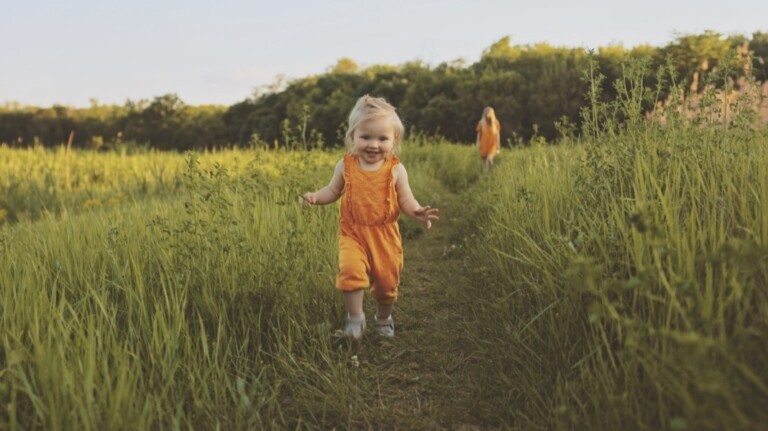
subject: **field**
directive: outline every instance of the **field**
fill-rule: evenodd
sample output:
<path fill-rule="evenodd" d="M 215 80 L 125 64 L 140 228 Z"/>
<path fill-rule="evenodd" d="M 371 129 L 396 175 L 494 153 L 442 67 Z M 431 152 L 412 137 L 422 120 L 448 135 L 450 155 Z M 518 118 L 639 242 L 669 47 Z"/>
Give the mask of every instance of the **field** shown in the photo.
<path fill-rule="evenodd" d="M 337 206 L 300 209 L 298 193 L 317 188 L 328 180 L 340 152 L 239 150 L 181 154 L 152 152 L 125 154 L 0 147 L 0 215 L 0 429 L 632 429 L 766 429 L 768 397 L 768 138 L 764 129 L 707 124 L 638 122 L 628 110 L 626 127 L 594 127 L 579 139 L 567 134 L 556 146 L 536 141 L 524 148 L 504 148 L 493 171 L 483 175 L 473 148 L 417 136 L 405 142 L 401 156 L 419 201 L 441 208 L 442 220 L 430 231 L 402 219 L 406 266 L 395 316 L 398 334 L 391 342 L 369 335 L 359 346 L 333 342 L 333 332 L 343 324 L 344 307 L 333 285 L 336 268 Z"/>

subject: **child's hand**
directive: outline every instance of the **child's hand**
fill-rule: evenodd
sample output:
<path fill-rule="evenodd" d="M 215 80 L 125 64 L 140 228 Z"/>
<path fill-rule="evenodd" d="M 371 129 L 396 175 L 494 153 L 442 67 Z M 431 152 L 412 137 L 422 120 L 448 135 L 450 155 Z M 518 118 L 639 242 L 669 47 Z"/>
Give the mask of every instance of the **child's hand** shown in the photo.
<path fill-rule="evenodd" d="M 307 192 L 301 196 L 302 198 L 302 207 L 306 207 L 310 205 L 315 205 L 316 203 L 316 198 L 313 193 L 309 192 Z"/>
<path fill-rule="evenodd" d="M 436 208 L 432 208 L 429 205 L 427 206 L 417 208 L 414 212 L 414 217 L 426 223 L 428 229 L 430 229 L 432 225 L 432 220 L 439 220 L 439 217 L 434 214 L 440 211 Z"/>

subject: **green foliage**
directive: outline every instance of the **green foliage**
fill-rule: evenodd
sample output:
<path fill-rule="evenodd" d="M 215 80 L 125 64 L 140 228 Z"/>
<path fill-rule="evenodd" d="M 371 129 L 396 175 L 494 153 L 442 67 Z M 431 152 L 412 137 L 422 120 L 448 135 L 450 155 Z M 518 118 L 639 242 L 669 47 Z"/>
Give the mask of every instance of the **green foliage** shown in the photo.
<path fill-rule="evenodd" d="M 764 82 L 768 81 L 768 32 L 755 32 L 750 40 L 749 47 L 753 54 L 753 62 L 752 66 L 756 80 L 760 82 Z"/>
<path fill-rule="evenodd" d="M 509 37 L 503 37 L 484 50 L 479 61 L 467 66 L 462 60 L 430 66 L 418 61 L 395 66 L 375 65 L 362 69 L 350 58 L 342 58 L 325 73 L 287 82 L 282 78 L 256 93 L 253 97 L 228 107 L 190 106 L 171 94 L 118 106 L 102 106 L 95 101 L 86 110 L 55 106 L 48 109 L 26 108 L 10 104 L 0 108 L 0 141 L 15 146 L 30 146 L 37 140 L 48 146 L 60 145 L 75 130 L 75 147 L 92 147 L 93 137 L 102 136 L 104 144 L 101 149 L 114 148 L 129 142 L 165 150 L 209 149 L 217 147 L 254 145 L 251 137 L 258 135 L 258 145 L 273 148 L 341 147 L 344 143 L 339 134 L 356 99 L 366 93 L 386 98 L 398 108 L 410 129 L 429 134 L 438 134 L 452 141 L 469 143 L 474 141 L 475 125 L 485 106 L 494 106 L 502 126 L 502 142 L 530 141 L 535 135 L 550 140 L 558 137 L 556 123 L 565 119 L 572 124 L 579 124 L 580 112 L 594 106 L 582 97 L 588 90 L 581 73 L 591 56 L 609 83 L 623 76 L 622 64 L 627 60 L 645 58 L 654 67 L 664 66 L 674 71 L 681 89 L 693 88 L 694 94 L 723 88 L 724 82 L 710 79 L 726 68 L 735 70 L 736 90 L 741 88 L 740 80 L 751 73 L 757 83 L 765 82 L 768 45 L 765 33 L 755 32 L 750 39 L 744 36 L 725 36 L 707 30 L 702 34 L 679 35 L 674 41 L 661 48 L 642 46 L 626 49 L 617 45 L 598 48 L 590 57 L 582 47 L 556 47 L 543 43 L 531 45 L 512 45 Z M 618 89 L 608 86 L 600 94 L 600 103 L 619 99 Z M 740 54 L 728 64 L 720 64 L 729 50 L 739 50 Z M 660 86 L 653 74 L 642 78 L 647 87 Z M 658 95 L 661 101 L 677 95 L 664 92 Z"/>
<path fill-rule="evenodd" d="M 747 429 L 761 426 L 768 418 L 761 406 L 768 402 L 768 374 L 762 360 L 768 353 L 768 309 L 766 304 L 768 201 L 766 133 L 746 107 L 727 119 L 702 113 L 703 119 L 672 115 L 667 123 L 642 119 L 645 103 L 665 91 L 675 94 L 674 71 L 668 68 L 655 75 L 672 88 L 650 88 L 643 85 L 647 63 L 625 63 L 622 77 L 613 83 L 619 98 L 609 103 L 600 101 L 600 70 L 587 71 L 592 97 L 583 117 L 589 131 L 578 146 L 536 147 L 513 153 L 474 189 L 467 207 L 476 209 L 469 219 L 478 226 L 478 239 L 467 247 L 477 283 L 464 294 L 478 319 L 475 345 L 480 355 L 477 411 L 492 425 L 512 428 L 575 429 Z M 723 112 L 734 109 L 730 101 L 715 97 L 706 104 Z"/>
<path fill-rule="evenodd" d="M 497 59 L 513 61 L 520 57 L 521 53 L 521 48 L 511 46 L 510 41 L 511 40 L 510 36 L 504 36 L 482 52 L 481 57 L 482 60 L 493 60 Z"/>
<path fill-rule="evenodd" d="M 464 339 L 473 354 L 443 372 L 468 374 L 466 420 L 490 428 L 545 429 L 756 429 L 766 422 L 768 334 L 766 243 L 768 232 L 768 139 L 749 104 L 705 93 L 693 118 L 675 110 L 687 100 L 671 99 L 664 113 L 643 114 L 665 94 L 680 94 L 675 67 L 665 66 L 653 75 L 647 61 L 619 62 L 620 79 L 606 81 L 594 57 L 584 57 L 588 107 L 584 111 L 581 137 L 565 119 L 558 123 L 563 145 L 551 146 L 538 136 L 529 148 L 504 148 L 490 174 L 483 174 L 475 151 L 411 129 L 400 153 L 415 193 L 424 205 L 460 198 L 462 225 L 459 246 L 442 252 L 462 255 L 468 275 L 433 295 L 466 305 L 454 332 L 434 336 Z M 350 365 L 348 350 L 333 347 L 330 331 L 343 322 L 343 305 L 332 288 L 336 267 L 336 206 L 300 210 L 297 194 L 326 183 L 341 152 L 272 150 L 259 133 L 248 135 L 253 148 L 191 153 L 106 151 L 0 147 L 1 169 L 10 173 L 0 192 L 0 365 L 1 428 L 121 429 L 192 428 L 214 429 L 375 428 L 396 414 L 418 423 L 411 412 L 394 412 L 382 402 L 383 383 L 414 390 L 407 383 Z M 281 131 L 296 148 L 312 147 L 312 106 L 299 105 Z M 402 234 L 408 241 L 424 234 L 423 226 L 401 219 Z M 186 107 L 172 104 L 153 108 L 153 115 L 178 115 Z M 410 353 L 392 346 L 395 370 Z M 416 321 L 443 313 L 444 309 L 422 309 Z M 609 85 L 617 96 L 606 102 L 603 87 Z M 725 67 L 721 67 L 722 88 L 729 86 Z M 445 66 L 442 74 L 466 73 Z M 447 87 L 461 94 L 460 81 Z M 513 82 L 522 71 L 503 75 Z M 460 215 L 443 213 L 444 222 Z"/>
<path fill-rule="evenodd" d="M 351 74 L 355 73 L 359 71 L 359 67 L 355 61 L 349 58 L 342 58 L 337 61 L 336 65 L 329 70 L 329 73 L 334 74 Z"/>
<path fill-rule="evenodd" d="M 338 324 L 340 302 L 332 288 L 336 239 L 333 208 L 304 213 L 297 203 L 296 194 L 331 171 L 337 157 L 322 153 L 273 154 L 257 151 L 182 157 L 170 155 L 179 167 L 179 188 L 174 199 L 154 200 L 149 196 L 111 208 L 94 207 L 31 223 L 22 222 L 0 232 L 1 329 L 0 360 L 3 375 L 0 396 L 7 401 L 0 412 L 0 428 L 104 429 L 135 428 L 294 428 L 298 417 L 345 417 L 355 386 L 340 389 L 338 401 L 330 401 L 323 376 L 328 371 L 345 377 L 349 371 L 329 343 L 331 323 Z M 113 167 L 126 162 L 113 154 L 106 162 Z M 78 153 L 72 158 L 91 157 L 90 153 Z"/>
<path fill-rule="evenodd" d="M 312 151 L 229 150 L 213 152 L 121 154 L 74 150 L 71 154 L 39 148 L 22 150 L 0 149 L 14 175 L 13 186 L 25 190 L 26 201 L 3 201 L 0 205 L 0 363 L 2 375 L 0 421 L 1 429 L 93 429 L 216 428 L 237 429 L 371 427 L 370 406 L 360 406 L 361 392 L 372 393 L 377 384 L 349 366 L 348 350 L 331 343 L 331 330 L 343 322 L 343 305 L 333 288 L 337 262 L 337 206 L 300 209 L 298 194 L 327 181 L 341 154 Z M 432 148 L 424 146 L 422 142 L 408 141 L 403 159 L 409 167 L 413 189 L 424 199 L 434 200 L 442 185 L 430 176 Z M 20 214 L 50 203 L 51 196 L 28 193 L 43 184 L 60 205 L 60 210 L 33 221 L 28 217 L 5 220 L 6 213 Z M 460 163 L 462 149 L 443 143 L 438 148 Z M 108 204 L 105 197 L 110 193 L 131 193 L 129 198 Z M 69 160 L 70 182 L 67 186 L 63 161 Z M 421 233 L 416 225 L 406 224 L 414 236 Z M 95 197 L 83 203 L 84 193 Z M 131 188 L 144 183 L 144 191 Z M 27 176 L 17 175 L 26 166 Z"/>
<path fill-rule="evenodd" d="M 124 145 L 147 145 L 155 149 L 170 150 L 203 149 L 226 145 L 225 129 L 223 119 L 224 107 L 208 106 L 189 107 L 174 94 L 156 97 L 153 101 L 127 102 L 125 106 L 110 106 L 100 105 L 94 100 L 89 108 L 79 109 L 56 106 L 47 109 L 15 107 L 11 109 L 0 109 L 0 141 L 15 147 L 27 147 L 38 141 L 50 146 L 66 144 L 70 133 L 74 131 L 73 147 L 91 148 L 94 137 L 101 136 L 104 143 L 100 150 L 113 149 L 118 150 Z"/>

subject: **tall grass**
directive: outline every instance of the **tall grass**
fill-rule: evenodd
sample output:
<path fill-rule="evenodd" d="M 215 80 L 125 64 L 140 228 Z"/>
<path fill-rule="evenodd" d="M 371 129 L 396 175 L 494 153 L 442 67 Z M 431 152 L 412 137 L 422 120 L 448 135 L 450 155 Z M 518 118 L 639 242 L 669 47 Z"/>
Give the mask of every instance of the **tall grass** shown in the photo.
<path fill-rule="evenodd" d="M 481 171 L 477 167 L 480 159 L 478 154 L 468 148 L 454 145 L 443 138 L 419 134 L 409 137 L 403 146 L 403 157 L 405 162 L 416 165 L 414 171 L 423 176 L 434 179 L 453 192 L 461 192 L 478 180 Z"/>
<path fill-rule="evenodd" d="M 335 269 L 335 213 L 332 207 L 303 213 L 297 204 L 297 191 L 306 187 L 317 171 L 331 172 L 335 157 L 322 153 L 289 155 L 293 172 L 268 182 L 258 180 L 264 170 L 255 167 L 261 160 L 258 152 L 248 168 L 227 170 L 222 164 L 204 168 L 195 156 L 188 157 L 181 179 L 182 185 L 177 200 L 144 202 L 115 209 L 92 209 L 81 214 L 22 223 L 3 229 L 0 265 L 3 381 L 0 396 L 5 401 L 0 419 L 3 429 L 63 429 L 234 428 L 295 427 L 303 417 L 319 421 L 347 418 L 355 385 L 334 385 L 331 375 L 347 376 L 349 369 L 330 345 L 330 329 L 337 324 L 340 303 L 331 286 Z"/>
<path fill-rule="evenodd" d="M 183 156 L 175 152 L 141 151 L 132 154 L 109 152 L 77 151 L 68 156 L 65 147 L 49 149 L 42 147 L 32 147 L 25 149 L 15 149 L 0 145 L 0 169 L 7 174 L 0 177 L 0 208 L 5 214 L 0 220 L 8 222 L 35 220 L 64 213 L 76 214 L 92 208 L 120 207 L 126 204 L 145 201 L 150 198 L 165 199 L 178 195 L 184 188 L 184 177 L 187 167 Z M 253 179 L 267 186 L 288 176 L 293 176 L 302 169 L 314 169 L 316 164 L 311 155 L 325 153 L 294 154 L 288 155 L 282 152 L 251 151 L 234 149 L 230 150 L 207 152 L 199 159 L 205 169 L 217 164 L 226 166 L 230 169 L 248 170 Z"/>
<path fill-rule="evenodd" d="M 477 405 L 478 413 L 489 422 L 527 429 L 757 429 L 768 421 L 768 366 L 768 292 L 766 288 L 768 265 L 768 154 L 766 130 L 746 127 L 738 112 L 732 122 L 672 118 L 665 126 L 638 118 L 652 89 L 642 87 L 640 68 L 625 76 L 626 96 L 614 104 L 604 104 L 595 99 L 586 114 L 590 134 L 578 142 L 567 138 L 562 146 L 512 152 L 492 175 L 497 188 L 478 188 L 475 219 L 480 237 L 469 258 L 482 284 L 467 290 L 467 301 L 475 300 L 477 345 L 486 358 L 479 388 L 485 395 Z"/>
<path fill-rule="evenodd" d="M 476 394 L 465 415 L 504 429 L 758 429 L 768 422 L 768 368 L 763 364 L 768 356 L 768 244 L 768 133 L 753 123 L 747 105 L 714 96 L 704 100 L 707 116 L 691 118 L 670 99 L 663 117 L 644 114 L 661 94 L 680 94 L 672 76 L 659 80 L 667 89 L 644 87 L 645 67 L 635 64 L 616 85 L 620 100 L 603 104 L 595 71 L 581 139 L 566 132 L 560 146 L 535 145 L 504 151 L 490 175 L 482 175 L 474 150 L 412 135 L 400 154 L 419 201 L 436 206 L 459 193 L 461 217 L 468 220 L 462 233 L 472 283 L 444 288 L 465 305 L 467 326 L 453 325 L 442 337 L 468 330 L 475 355 L 466 372 L 474 375 Z M 335 290 L 337 208 L 330 206 L 301 211 L 297 195 L 326 183 L 340 154 L 308 152 L 227 151 L 183 156 L 157 153 L 121 155 L 0 148 L 0 161 L 10 174 L 1 184 L 0 265 L 0 429 L 211 429 L 366 428 L 396 412 L 370 404 L 380 383 L 375 373 L 350 366 L 348 350 L 335 348 L 330 335 L 343 321 L 344 310 Z M 403 235 L 410 239 L 424 232 L 418 223 L 401 221 Z"/>
<path fill-rule="evenodd" d="M 153 188 L 119 205 L 63 206 L 58 215 L 51 213 L 39 219 L 22 218 L 0 227 L 0 399 L 4 400 L 0 415 L 0 429 L 273 429 L 366 426 L 369 407 L 361 406 L 361 391 L 373 392 L 374 379 L 362 378 L 358 369 L 349 366 L 349 353 L 331 342 L 333 330 L 343 324 L 343 304 L 333 286 L 337 264 L 337 206 L 300 210 L 299 193 L 327 183 L 340 154 L 319 152 L 230 151 L 190 155 L 140 154 L 126 160 L 117 155 L 74 152 L 71 161 L 81 171 L 103 169 L 105 176 L 92 184 L 81 176 L 77 186 L 62 187 L 63 170 L 56 167 L 62 154 L 31 150 L 16 152 L 5 149 L 9 167 L 26 163 L 49 170 L 33 168 L 25 178 L 27 190 L 46 178 L 61 202 L 76 202 L 81 193 L 111 193 L 145 181 Z M 422 157 L 411 170 L 413 188 L 425 198 L 434 198 L 439 184 L 417 168 L 427 163 Z M 137 167 L 146 162 L 162 164 L 169 173 L 150 179 Z M 27 211 L 33 205 L 23 202 L 9 210 Z M 161 190 L 170 180 L 175 185 L 169 190 Z M 419 232 L 414 224 L 404 229 Z M 40 196 L 27 196 L 30 203 Z"/>

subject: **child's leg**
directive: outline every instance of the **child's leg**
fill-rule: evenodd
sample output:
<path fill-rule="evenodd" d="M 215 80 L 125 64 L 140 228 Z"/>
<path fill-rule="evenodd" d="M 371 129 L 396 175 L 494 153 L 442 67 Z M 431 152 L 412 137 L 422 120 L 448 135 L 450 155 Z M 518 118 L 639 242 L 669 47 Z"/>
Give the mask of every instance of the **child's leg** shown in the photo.
<path fill-rule="evenodd" d="M 376 301 L 376 318 L 381 319 L 386 319 L 391 316 L 392 309 L 394 304 L 391 303 L 387 304 Z"/>
<path fill-rule="evenodd" d="M 370 267 L 366 256 L 366 252 L 359 242 L 352 237 L 342 234 L 339 238 L 339 272 L 336 278 L 336 288 L 342 291 L 344 300 L 345 307 L 350 317 L 358 317 L 363 315 L 363 307 L 364 287 L 369 286 L 370 282 L 369 275 Z"/>
<path fill-rule="evenodd" d="M 374 282 L 372 286 L 372 295 L 376 301 L 376 313 L 375 318 L 376 330 L 380 336 L 391 337 L 395 336 L 394 327 L 394 322 L 392 318 L 392 310 L 397 297 L 399 281 L 399 274 L 402 267 L 402 255 L 398 253 L 395 257 L 396 262 L 389 266 L 388 270 L 378 269 L 374 271 Z"/>
<path fill-rule="evenodd" d="M 369 244 L 375 245 L 369 248 L 371 259 L 371 293 L 376 303 L 377 329 L 380 335 L 394 336 L 394 325 L 391 319 L 392 308 L 397 299 L 400 274 L 403 268 L 403 251 L 397 223 L 390 223 L 386 225 L 369 229 Z M 383 334 L 380 320 L 384 321 L 388 331 Z"/>
<path fill-rule="evenodd" d="M 393 307 L 392 303 L 377 302 L 377 310 L 375 318 L 375 324 L 376 330 L 380 336 L 387 337 L 395 337 L 395 332 L 394 321 L 391 315 Z"/>
<path fill-rule="evenodd" d="M 361 288 L 357 290 L 351 291 L 343 291 L 344 301 L 345 307 L 350 317 L 358 317 L 363 315 L 363 307 L 364 289 Z"/>
<path fill-rule="evenodd" d="M 343 336 L 359 341 L 362 338 L 366 328 L 366 320 L 363 311 L 363 305 L 364 289 L 359 289 L 357 290 L 343 292 L 345 305 L 348 315 L 346 322 L 345 328 L 343 331 Z"/>

